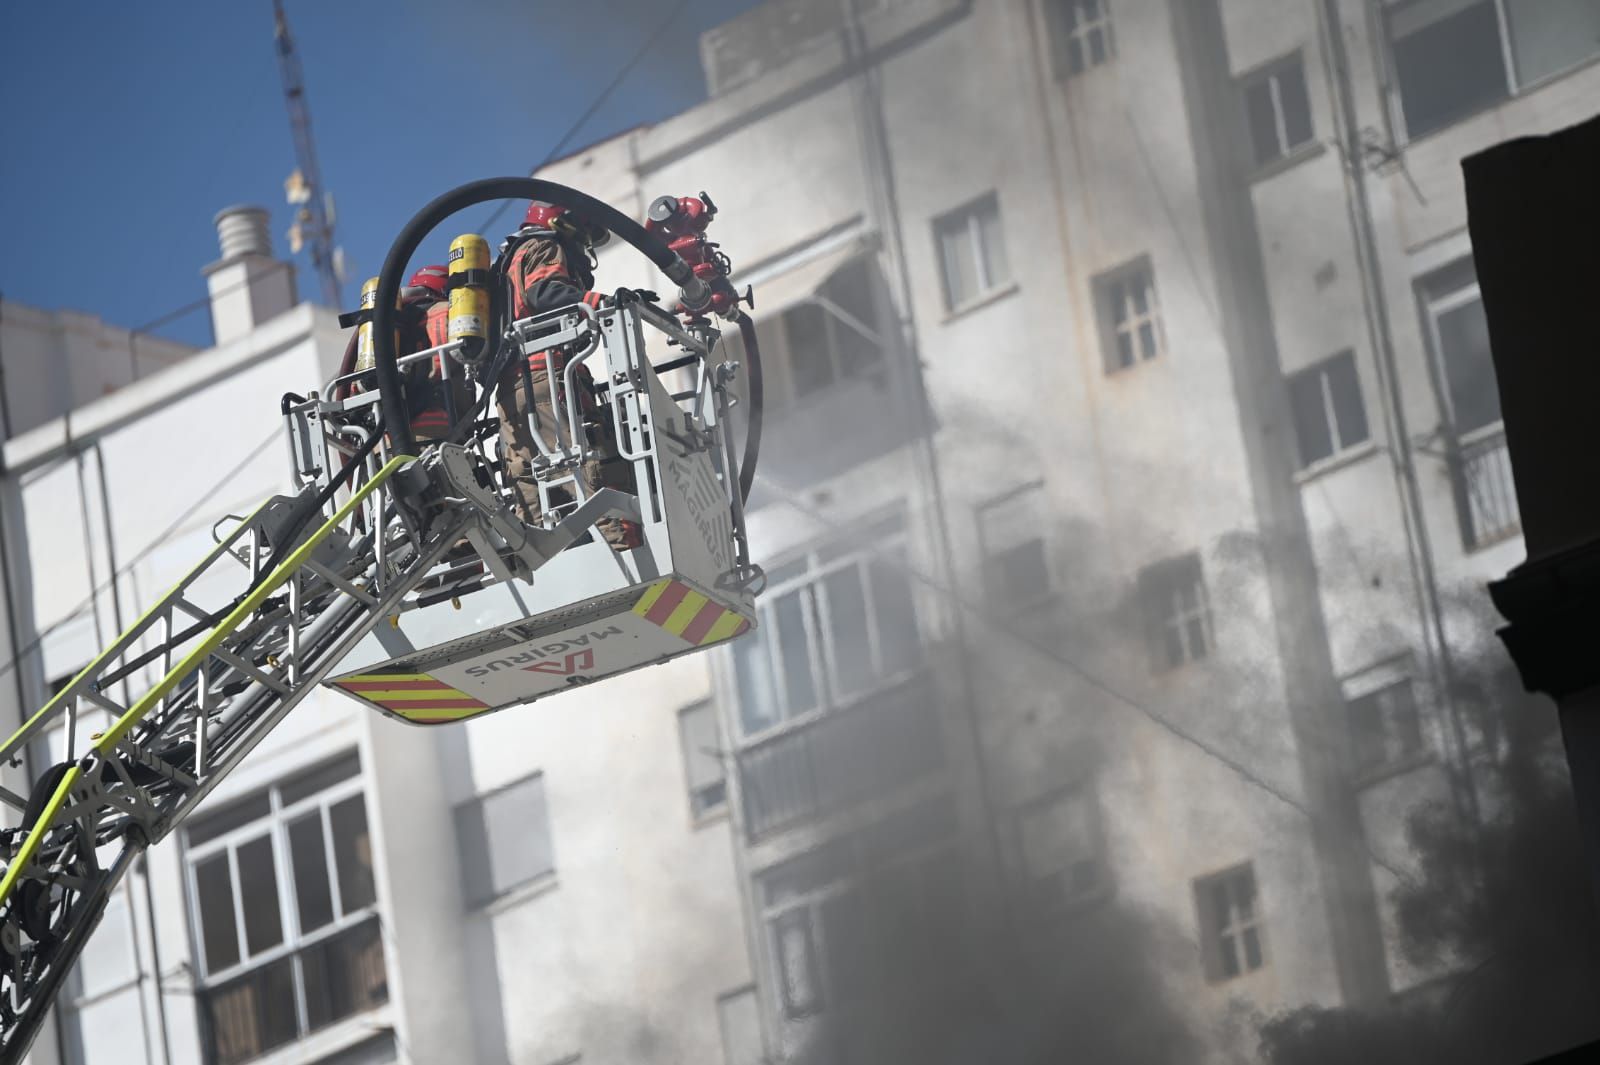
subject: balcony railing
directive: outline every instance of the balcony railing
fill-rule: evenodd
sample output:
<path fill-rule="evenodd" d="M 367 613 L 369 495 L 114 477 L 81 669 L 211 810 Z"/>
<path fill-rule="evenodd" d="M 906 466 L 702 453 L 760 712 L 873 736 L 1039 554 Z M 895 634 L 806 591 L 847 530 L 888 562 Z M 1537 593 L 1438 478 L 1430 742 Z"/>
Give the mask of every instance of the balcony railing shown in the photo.
<path fill-rule="evenodd" d="M 1469 550 L 1476 549 L 1513 535 L 1520 530 L 1520 514 L 1517 503 L 1508 448 L 1503 430 L 1461 444 L 1457 452 L 1455 480 L 1458 510 L 1462 526 L 1464 543 Z"/>
<path fill-rule="evenodd" d="M 207 1061 L 214 1065 L 233 1065 L 251 1060 L 341 1019 L 379 1007 L 388 1001 L 388 988 L 378 916 L 374 914 L 357 924 L 272 961 L 228 982 L 199 991 L 198 998 L 207 1033 Z"/>
<path fill-rule="evenodd" d="M 924 673 L 846 708 L 829 712 L 780 734 L 742 749 L 737 757 L 747 837 L 752 841 L 886 792 L 941 769 L 945 762 L 933 687 Z"/>

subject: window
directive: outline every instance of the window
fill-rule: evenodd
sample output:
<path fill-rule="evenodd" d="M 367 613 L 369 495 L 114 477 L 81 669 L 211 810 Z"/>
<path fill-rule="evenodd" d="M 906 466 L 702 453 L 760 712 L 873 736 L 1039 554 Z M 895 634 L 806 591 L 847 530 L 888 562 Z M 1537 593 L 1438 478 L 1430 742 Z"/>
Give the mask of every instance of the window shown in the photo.
<path fill-rule="evenodd" d="M 1500 422 L 1501 416 L 1486 319 L 1473 268 L 1469 260 L 1446 269 L 1423 281 L 1421 291 L 1431 342 L 1444 386 L 1446 411 L 1457 435 L 1465 435 Z"/>
<path fill-rule="evenodd" d="M 1349 701 L 1346 708 L 1350 733 L 1352 769 L 1356 775 L 1366 775 L 1403 763 L 1420 753 L 1423 745 L 1420 721 L 1411 681 L 1405 679 Z"/>
<path fill-rule="evenodd" d="M 1506 98 L 1510 92 L 1495 0 L 1414 0 L 1392 6 L 1388 13 L 1388 27 L 1405 124 L 1410 137 L 1420 137 Z"/>
<path fill-rule="evenodd" d="M 249 1060 L 341 1019 L 386 1003 L 388 988 L 377 914 L 372 854 L 357 757 L 352 753 L 211 813 L 188 827 L 186 861 L 204 986 L 200 998 L 209 1061 L 221 1065 Z"/>
<path fill-rule="evenodd" d="M 1063 80 L 1080 74 L 1091 68 L 1106 63 L 1113 54 L 1112 31 L 1109 12 L 1109 0 L 1043 0 L 1056 78 Z"/>
<path fill-rule="evenodd" d="M 883 375 L 884 361 L 878 315 L 874 306 L 875 274 L 867 257 L 853 259 L 832 273 L 810 298 L 782 313 L 779 320 L 780 344 L 775 345 L 784 380 L 778 384 L 778 400 L 797 403 L 822 392 L 839 382 Z"/>
<path fill-rule="evenodd" d="M 1140 572 L 1138 579 L 1139 596 L 1154 668 L 1162 672 L 1205 657 L 1212 646 L 1212 624 L 1199 555 L 1191 554 L 1151 565 Z"/>
<path fill-rule="evenodd" d="M 1589 0 L 1398 0 L 1387 8 L 1387 26 L 1402 110 L 1408 134 L 1415 139 L 1504 100 L 1521 88 L 1600 54 L 1600 6 Z"/>
<path fill-rule="evenodd" d="M 678 715 L 692 815 L 698 819 L 725 808 L 727 800 L 727 787 L 718 725 L 713 704 L 707 700 L 683 709 Z"/>
<path fill-rule="evenodd" d="M 1510 33 L 1513 67 L 1520 85 L 1526 85 L 1570 68 L 1600 54 L 1600 7 L 1591 0 L 1503 0 Z"/>
<path fill-rule="evenodd" d="M 143 1065 L 147 1064 L 146 1039 L 140 1000 L 141 973 L 136 952 L 136 940 L 130 900 L 131 885 L 125 885 L 110 896 L 98 928 L 86 944 L 82 955 L 69 973 L 61 1002 L 61 1031 L 67 1065 Z"/>
<path fill-rule="evenodd" d="M 554 872 L 553 847 L 543 774 L 537 774 L 456 806 L 455 822 L 461 853 L 463 888 L 469 906 L 482 906 L 522 886 Z"/>
<path fill-rule="evenodd" d="M 959 310 L 1008 285 L 1011 280 L 997 198 L 992 193 L 970 204 L 940 217 L 933 223 L 943 277 L 946 306 L 951 311 Z"/>
<path fill-rule="evenodd" d="M 1194 891 L 1199 915 L 1204 965 L 1208 981 L 1222 982 L 1262 968 L 1265 963 L 1264 945 L 1256 883 L 1252 866 L 1246 863 L 1233 869 L 1195 882 Z"/>
<path fill-rule="evenodd" d="M 1052 585 L 1045 544 L 1046 518 L 1042 484 L 1034 483 L 1014 490 L 980 507 L 977 514 L 981 549 L 984 561 L 986 591 L 995 605 L 1014 608 L 1040 602 L 1052 595 Z"/>
<path fill-rule="evenodd" d="M 759 1006 L 755 987 L 749 987 L 721 996 L 716 1004 L 724 1054 L 724 1065 L 763 1065 L 765 1058 L 760 1025 Z"/>
<path fill-rule="evenodd" d="M 1257 73 L 1246 80 L 1244 87 L 1244 99 L 1256 166 L 1264 166 L 1283 157 L 1312 140 L 1312 127 L 1302 60 L 1298 54 Z"/>
<path fill-rule="evenodd" d="M 926 802 L 787 862 L 758 876 L 758 901 L 780 1008 L 789 1020 L 823 1013 L 832 1002 L 860 1002 L 865 995 L 880 993 L 883 978 L 924 957 L 930 940 L 955 936 L 964 922 L 951 908 L 959 905 L 959 871 L 955 866 L 957 824 L 953 803 L 947 797 Z"/>
<path fill-rule="evenodd" d="M 1027 899 L 1036 912 L 1045 913 L 1091 898 L 1107 886 L 1097 815 L 1092 794 L 1085 788 L 1073 788 L 1021 810 L 1016 817 L 1016 835 L 1019 863 Z"/>
<path fill-rule="evenodd" d="M 1289 377 L 1289 389 L 1302 468 L 1307 467 L 1367 441 L 1369 430 L 1353 354 L 1346 351 Z"/>
<path fill-rule="evenodd" d="M 1423 279 L 1417 287 L 1441 389 L 1442 415 L 1453 431 L 1452 476 L 1464 544 L 1470 551 L 1513 535 L 1520 530 L 1520 515 L 1503 427 L 1486 320 L 1472 262 L 1467 259 Z"/>
<path fill-rule="evenodd" d="M 1132 367 L 1139 361 L 1155 358 L 1164 349 L 1164 336 L 1151 264 L 1147 257 L 1101 276 L 1094 283 L 1097 304 L 1101 320 L 1107 370 L 1111 372 Z"/>
<path fill-rule="evenodd" d="M 733 645 L 741 728 L 748 737 L 791 720 L 848 701 L 892 682 L 920 664 L 920 642 L 907 572 L 890 560 L 905 558 L 903 522 L 897 515 L 863 530 L 857 537 L 831 541 L 789 563 L 768 568 L 768 589 L 761 599 L 758 631 Z"/>

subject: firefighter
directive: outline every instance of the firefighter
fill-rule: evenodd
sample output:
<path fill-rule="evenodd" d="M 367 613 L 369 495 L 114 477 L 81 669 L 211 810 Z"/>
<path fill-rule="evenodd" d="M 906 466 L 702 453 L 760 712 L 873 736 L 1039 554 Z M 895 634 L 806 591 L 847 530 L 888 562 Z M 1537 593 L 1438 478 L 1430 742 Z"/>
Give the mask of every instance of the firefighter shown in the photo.
<path fill-rule="evenodd" d="M 593 250 L 611 235 L 602 227 L 591 225 L 563 207 L 532 200 L 521 227 L 506 242 L 512 251 L 504 269 L 511 287 L 511 317 L 520 319 L 581 301 L 598 310 L 604 297 L 593 289 Z M 567 358 L 565 350 L 533 353 L 527 360 L 528 374 L 515 362 L 500 379 L 495 390 L 508 475 L 517 495 L 519 517 L 532 524 L 542 513 L 533 464 L 539 452 L 528 426 L 530 404 L 527 388 L 532 388 L 531 410 L 544 441 L 555 447 L 557 415 L 551 404 L 550 374 L 556 374 L 558 401 L 564 406 L 567 400 L 560 387 Z M 582 366 L 574 377 L 589 455 L 581 472 L 587 488 L 613 487 L 633 493 L 632 468 L 616 454 L 614 435 L 594 400 L 588 366 Z M 640 546 L 643 532 L 635 521 L 608 517 L 596 524 L 605 541 L 618 551 Z M 574 502 L 570 491 L 558 486 L 549 491 L 557 506 Z"/>
<path fill-rule="evenodd" d="M 451 366 L 447 392 L 442 355 L 435 355 L 432 359 L 406 366 L 407 395 L 411 413 L 411 427 L 414 438 L 420 444 L 432 443 L 446 437 L 453 417 L 459 419 L 470 409 L 472 398 L 464 368 L 458 365 Z M 430 265 L 418 270 L 400 291 L 402 318 L 399 357 L 448 343 L 448 324 L 447 267 L 440 265 Z"/>

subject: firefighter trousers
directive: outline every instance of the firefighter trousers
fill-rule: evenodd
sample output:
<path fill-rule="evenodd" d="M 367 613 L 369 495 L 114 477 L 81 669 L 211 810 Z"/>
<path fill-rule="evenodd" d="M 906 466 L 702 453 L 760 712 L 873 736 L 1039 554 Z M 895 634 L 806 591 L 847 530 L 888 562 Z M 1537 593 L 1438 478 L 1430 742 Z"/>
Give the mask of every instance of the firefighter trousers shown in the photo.
<path fill-rule="evenodd" d="M 517 514 L 524 522 L 537 523 L 542 515 L 540 495 L 533 464 L 540 453 L 527 423 L 530 406 L 525 384 L 532 385 L 533 397 L 531 408 L 540 434 L 549 446 L 557 446 L 557 415 L 552 406 L 548 371 L 541 365 L 524 376 L 516 366 L 501 379 L 496 390 L 502 447 L 510 483 L 517 497 Z M 631 465 L 618 457 L 608 419 L 597 409 L 586 392 L 579 397 L 578 407 L 590 453 L 580 472 L 586 489 L 592 491 L 605 486 L 631 493 L 635 492 Z M 612 516 L 595 523 L 602 537 L 615 548 L 628 547 L 636 531 Z M 552 505 L 560 507 L 577 502 L 568 486 L 555 486 L 548 490 Z M 557 400 L 565 405 L 564 393 L 558 384 Z"/>

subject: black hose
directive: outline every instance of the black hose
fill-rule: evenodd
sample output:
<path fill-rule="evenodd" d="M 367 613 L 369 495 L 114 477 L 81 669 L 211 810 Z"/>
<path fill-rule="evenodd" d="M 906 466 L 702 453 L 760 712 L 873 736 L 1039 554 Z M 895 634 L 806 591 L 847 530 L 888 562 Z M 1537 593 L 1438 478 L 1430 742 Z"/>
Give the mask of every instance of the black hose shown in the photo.
<path fill-rule="evenodd" d="M 741 500 L 747 502 L 752 488 L 754 475 L 759 455 L 763 424 L 764 388 L 758 340 L 754 324 L 748 315 L 741 311 L 737 320 L 744 349 L 748 375 L 747 401 L 748 405 L 746 437 L 743 457 L 740 464 L 740 484 Z"/>
<path fill-rule="evenodd" d="M 406 224 L 391 247 L 379 276 L 373 320 L 375 368 L 384 419 L 389 425 L 397 454 L 415 453 L 415 439 L 410 428 L 404 386 L 397 364 L 394 311 L 404 269 L 423 239 L 448 216 L 481 202 L 508 198 L 537 199 L 563 206 L 602 226 L 643 253 L 679 287 L 704 289 L 704 283 L 695 277 L 691 267 L 662 240 L 636 221 L 603 202 L 559 183 L 530 177 L 490 178 L 465 184 L 436 198 Z"/>

